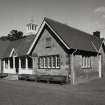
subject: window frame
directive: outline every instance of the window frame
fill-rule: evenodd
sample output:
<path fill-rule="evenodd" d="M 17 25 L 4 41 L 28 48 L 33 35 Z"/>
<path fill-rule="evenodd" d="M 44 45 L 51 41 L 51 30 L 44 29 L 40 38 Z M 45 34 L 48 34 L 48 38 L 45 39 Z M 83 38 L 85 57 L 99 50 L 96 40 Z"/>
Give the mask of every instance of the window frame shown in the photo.
<path fill-rule="evenodd" d="M 38 66 L 39 64 L 38 68 L 41 69 L 60 69 L 60 63 L 60 56 L 58 55 L 51 55 L 49 56 L 39 56 L 38 59 Z M 45 61 L 43 61 L 41 62 L 41 59 L 46 59 L 47 60 L 46 63 L 47 61 L 46 66 L 44 66 L 46 64 L 43 63 L 45 63 Z M 41 67 L 41 63 L 44 64 L 44 65 L 42 66 Z M 57 64 L 57 62 L 59 63 L 58 65 L 59 65 L 58 67 Z M 56 58 L 59 57 L 59 59 Z M 54 61 L 55 58 L 55 63 Z M 58 62 L 57 60 L 58 60 L 59 60 Z"/>
<path fill-rule="evenodd" d="M 47 48 L 51 48 L 51 44 L 52 40 L 51 42 L 52 38 L 50 37 L 46 37 L 45 39 L 46 43 L 45 47 Z"/>
<path fill-rule="evenodd" d="M 8 63 L 9 63 L 7 58 L 6 60 L 5 58 L 5 69 L 8 69 Z"/>
<path fill-rule="evenodd" d="M 92 67 L 91 62 L 91 57 L 86 56 L 82 56 L 82 61 L 81 68 L 91 68 Z"/>

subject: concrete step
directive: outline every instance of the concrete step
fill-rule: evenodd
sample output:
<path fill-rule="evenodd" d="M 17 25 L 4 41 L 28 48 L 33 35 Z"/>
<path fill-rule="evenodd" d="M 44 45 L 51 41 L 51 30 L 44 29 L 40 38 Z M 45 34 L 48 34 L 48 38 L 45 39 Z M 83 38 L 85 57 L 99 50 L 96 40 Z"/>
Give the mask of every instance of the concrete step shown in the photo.
<path fill-rule="evenodd" d="M 18 74 L 8 74 L 8 76 L 2 79 L 7 80 L 18 80 Z"/>

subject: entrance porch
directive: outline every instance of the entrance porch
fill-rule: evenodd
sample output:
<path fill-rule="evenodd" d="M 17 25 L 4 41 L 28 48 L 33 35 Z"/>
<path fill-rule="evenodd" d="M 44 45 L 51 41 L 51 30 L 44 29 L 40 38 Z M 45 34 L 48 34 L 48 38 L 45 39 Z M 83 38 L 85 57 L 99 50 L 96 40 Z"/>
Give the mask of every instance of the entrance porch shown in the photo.
<path fill-rule="evenodd" d="M 33 59 L 31 57 L 27 56 L 23 56 L 21 57 L 11 57 L 5 58 L 1 61 L 3 61 L 3 73 L 16 74 L 33 74 Z"/>

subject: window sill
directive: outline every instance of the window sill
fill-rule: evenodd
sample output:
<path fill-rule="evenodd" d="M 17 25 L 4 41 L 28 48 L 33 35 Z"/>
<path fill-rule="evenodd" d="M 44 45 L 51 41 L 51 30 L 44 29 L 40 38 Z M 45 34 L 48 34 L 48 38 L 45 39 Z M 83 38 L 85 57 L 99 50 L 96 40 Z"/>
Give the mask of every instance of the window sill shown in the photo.
<path fill-rule="evenodd" d="M 59 68 L 37 68 L 40 69 L 61 69 Z"/>
<path fill-rule="evenodd" d="M 92 69 L 92 67 L 81 67 L 81 69 Z"/>
<path fill-rule="evenodd" d="M 46 46 L 48 47 L 44 47 L 47 48 L 51 48 L 51 46 Z"/>

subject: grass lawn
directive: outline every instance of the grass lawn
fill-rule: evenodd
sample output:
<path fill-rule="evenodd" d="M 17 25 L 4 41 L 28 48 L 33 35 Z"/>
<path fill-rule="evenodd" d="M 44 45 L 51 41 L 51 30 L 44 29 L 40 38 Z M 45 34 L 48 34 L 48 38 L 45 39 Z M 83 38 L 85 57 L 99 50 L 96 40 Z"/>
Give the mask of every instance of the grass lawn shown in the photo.
<path fill-rule="evenodd" d="M 54 84 L 40 83 L 33 82 L 21 81 L 14 81 L 0 80 L 0 105 L 105 105 L 105 78 L 97 80 L 95 80 L 88 83 L 77 85 L 73 86 L 69 84 L 63 85 Z"/>

